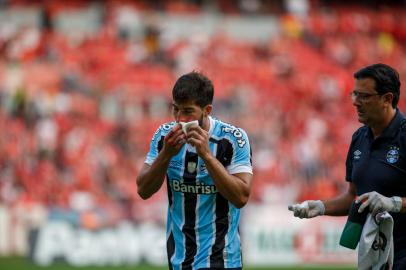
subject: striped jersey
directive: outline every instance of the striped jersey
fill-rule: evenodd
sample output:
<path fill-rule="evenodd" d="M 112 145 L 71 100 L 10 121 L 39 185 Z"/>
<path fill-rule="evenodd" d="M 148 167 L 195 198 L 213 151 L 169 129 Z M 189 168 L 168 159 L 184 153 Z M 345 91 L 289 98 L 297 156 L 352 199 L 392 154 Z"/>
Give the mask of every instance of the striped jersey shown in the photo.
<path fill-rule="evenodd" d="M 168 196 L 167 239 L 167 251 L 169 267 L 174 270 L 187 269 L 218 268 L 237 268 L 242 267 L 241 248 L 240 239 L 238 228 L 240 217 L 240 210 L 227 200 L 218 192 L 214 183 L 207 170 L 203 161 L 197 154 L 195 148 L 186 143 L 179 152 L 170 161 L 166 175 Z M 220 161 L 230 174 L 243 173 L 252 173 L 251 152 L 249 141 L 247 135 L 244 130 L 209 116 L 210 125 L 209 134 L 209 146 L 212 154 Z M 152 165 L 163 145 L 164 138 L 177 123 L 172 122 L 161 125 L 154 135 L 150 147 L 145 163 Z"/>

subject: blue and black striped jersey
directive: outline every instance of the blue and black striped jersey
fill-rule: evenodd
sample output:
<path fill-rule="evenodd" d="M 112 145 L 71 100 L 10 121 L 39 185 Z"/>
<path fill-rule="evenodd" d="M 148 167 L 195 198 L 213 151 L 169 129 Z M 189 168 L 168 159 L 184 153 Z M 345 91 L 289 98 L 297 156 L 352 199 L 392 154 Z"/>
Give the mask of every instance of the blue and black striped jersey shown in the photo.
<path fill-rule="evenodd" d="M 198 157 L 195 149 L 186 143 L 175 157 L 171 159 L 167 172 L 168 201 L 169 200 L 167 227 L 167 250 L 170 269 L 233 268 L 242 268 L 241 247 L 238 229 L 240 217 L 240 210 L 230 203 L 218 192 L 214 183 L 208 172 L 202 159 Z M 244 130 L 210 117 L 209 144 L 212 154 L 221 162 L 230 174 L 243 173 L 252 173 L 251 152 L 249 141 L 247 135 Z M 163 145 L 165 136 L 177 123 L 171 122 L 160 126 L 153 137 L 145 163 L 152 165 Z"/>

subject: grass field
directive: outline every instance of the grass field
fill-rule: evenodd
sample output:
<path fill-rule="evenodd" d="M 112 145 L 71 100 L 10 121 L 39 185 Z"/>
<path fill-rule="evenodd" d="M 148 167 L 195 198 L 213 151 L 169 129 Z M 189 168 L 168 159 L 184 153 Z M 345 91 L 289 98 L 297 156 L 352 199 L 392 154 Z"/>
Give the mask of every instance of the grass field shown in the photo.
<path fill-rule="evenodd" d="M 126 270 L 130 269 L 139 270 L 160 270 L 169 269 L 166 267 L 155 267 L 147 265 L 128 266 L 114 267 L 75 267 L 64 264 L 56 264 L 52 266 L 48 267 L 43 267 L 35 265 L 25 259 L 17 257 L 0 257 L 0 270 L 47 270 L 45 269 L 53 270 L 116 270 Z M 295 266 L 285 267 L 287 266 L 275 267 L 249 268 L 247 267 L 243 270 L 272 270 L 281 269 L 286 270 L 303 269 L 328 270 L 326 269 L 345 270 L 354 270 L 357 268 L 354 266 L 327 266 Z"/>

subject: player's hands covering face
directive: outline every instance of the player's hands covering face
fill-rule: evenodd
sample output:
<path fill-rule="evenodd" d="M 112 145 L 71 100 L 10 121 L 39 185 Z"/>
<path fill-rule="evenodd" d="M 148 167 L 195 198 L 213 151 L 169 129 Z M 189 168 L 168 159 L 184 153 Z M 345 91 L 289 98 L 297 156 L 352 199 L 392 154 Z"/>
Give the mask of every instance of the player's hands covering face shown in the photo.
<path fill-rule="evenodd" d="M 166 154 L 171 157 L 177 154 L 182 147 L 186 142 L 186 136 L 182 130 L 181 126 L 182 125 L 178 124 L 165 136 L 164 142 L 164 146 L 162 151 Z"/>
<path fill-rule="evenodd" d="M 199 126 L 191 126 L 188 130 L 186 137 L 186 142 L 195 147 L 198 155 L 203 158 L 207 157 L 210 153 L 209 142 L 209 136 L 207 131 L 203 129 Z"/>

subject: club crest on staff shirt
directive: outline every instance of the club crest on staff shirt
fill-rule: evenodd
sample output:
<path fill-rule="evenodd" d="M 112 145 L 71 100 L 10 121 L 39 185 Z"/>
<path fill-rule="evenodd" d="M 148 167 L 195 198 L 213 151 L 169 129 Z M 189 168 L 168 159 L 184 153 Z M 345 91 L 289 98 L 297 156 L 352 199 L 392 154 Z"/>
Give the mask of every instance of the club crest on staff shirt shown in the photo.
<path fill-rule="evenodd" d="M 187 167 L 187 171 L 190 173 L 194 173 L 196 170 L 197 166 L 196 162 L 188 162 Z"/>
<path fill-rule="evenodd" d="M 393 146 L 392 145 L 386 155 L 386 158 L 387 162 L 393 164 L 397 162 L 399 158 L 399 147 Z"/>
<path fill-rule="evenodd" d="M 359 160 L 361 157 L 362 152 L 359 150 L 355 150 L 353 154 L 354 154 L 354 160 Z"/>

